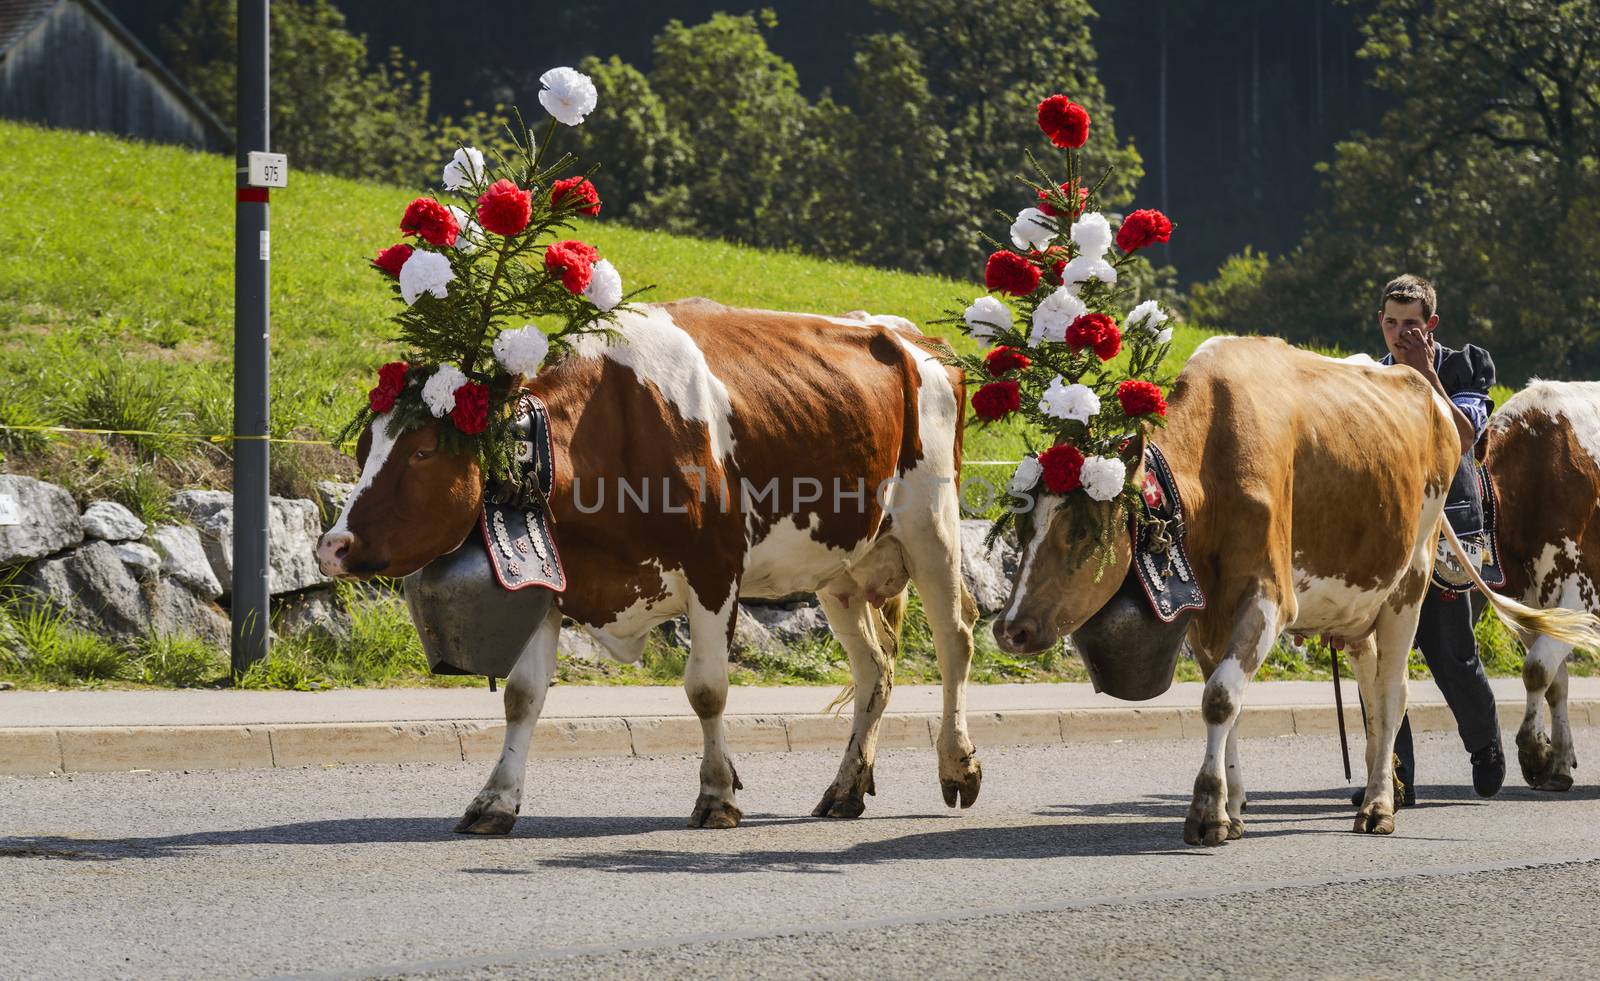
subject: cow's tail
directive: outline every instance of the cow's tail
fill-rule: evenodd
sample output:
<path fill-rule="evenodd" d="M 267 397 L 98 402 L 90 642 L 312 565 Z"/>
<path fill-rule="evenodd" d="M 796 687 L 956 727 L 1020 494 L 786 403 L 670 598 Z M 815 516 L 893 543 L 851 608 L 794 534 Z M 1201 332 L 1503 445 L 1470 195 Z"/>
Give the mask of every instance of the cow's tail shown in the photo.
<path fill-rule="evenodd" d="M 883 662 L 879 666 L 884 675 L 892 679 L 907 608 L 908 590 L 903 591 L 885 602 L 880 607 L 872 608 L 872 620 L 878 648 L 882 652 Z M 844 687 L 841 691 L 826 707 L 825 712 L 840 713 L 845 705 L 855 697 L 855 687 L 853 683 Z"/>
<path fill-rule="evenodd" d="M 1510 626 L 1526 635 L 1539 634 L 1578 647 L 1600 651 L 1600 619 L 1589 613 L 1560 608 L 1546 609 L 1534 608 L 1492 591 L 1486 584 L 1445 517 L 1441 514 L 1439 526 L 1457 560 L 1470 576 L 1473 582 L 1486 596 L 1499 617 Z"/>

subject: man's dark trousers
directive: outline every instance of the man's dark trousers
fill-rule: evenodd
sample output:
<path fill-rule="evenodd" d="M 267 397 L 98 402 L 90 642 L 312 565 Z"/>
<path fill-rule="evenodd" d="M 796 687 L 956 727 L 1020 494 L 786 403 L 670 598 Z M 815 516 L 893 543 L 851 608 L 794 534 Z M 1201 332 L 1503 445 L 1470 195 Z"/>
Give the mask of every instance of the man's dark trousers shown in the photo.
<path fill-rule="evenodd" d="M 1421 652 L 1456 721 L 1464 748 L 1472 754 L 1499 740 L 1499 729 L 1494 696 L 1476 649 L 1473 632 L 1474 618 L 1479 605 L 1470 601 L 1469 595 L 1446 592 L 1431 584 L 1424 600 L 1413 646 Z M 1407 716 L 1396 738 L 1395 751 L 1400 759 L 1400 778 L 1410 787 L 1415 772 L 1411 728 Z"/>

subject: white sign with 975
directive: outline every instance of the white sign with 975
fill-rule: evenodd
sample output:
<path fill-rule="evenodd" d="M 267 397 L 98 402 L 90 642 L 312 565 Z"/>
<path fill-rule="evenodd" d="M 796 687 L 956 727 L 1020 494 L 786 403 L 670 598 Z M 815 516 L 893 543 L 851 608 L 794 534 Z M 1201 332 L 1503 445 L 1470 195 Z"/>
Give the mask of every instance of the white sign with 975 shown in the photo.
<path fill-rule="evenodd" d="M 286 154 L 257 151 L 251 151 L 248 155 L 248 185 L 255 187 L 286 187 L 288 167 Z"/>

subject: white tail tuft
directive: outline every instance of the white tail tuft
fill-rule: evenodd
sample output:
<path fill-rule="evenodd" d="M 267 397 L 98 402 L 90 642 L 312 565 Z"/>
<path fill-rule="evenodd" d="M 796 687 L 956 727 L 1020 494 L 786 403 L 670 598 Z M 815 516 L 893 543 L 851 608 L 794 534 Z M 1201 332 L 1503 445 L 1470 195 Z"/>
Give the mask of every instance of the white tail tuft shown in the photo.
<path fill-rule="evenodd" d="M 1539 609 L 1528 606 L 1490 590 L 1467 555 L 1461 542 L 1442 514 L 1438 526 L 1462 567 L 1467 571 L 1475 585 L 1483 591 L 1498 616 L 1512 629 L 1526 633 L 1544 635 L 1574 646 L 1600 651 L 1600 620 L 1590 613 L 1561 609 Z"/>

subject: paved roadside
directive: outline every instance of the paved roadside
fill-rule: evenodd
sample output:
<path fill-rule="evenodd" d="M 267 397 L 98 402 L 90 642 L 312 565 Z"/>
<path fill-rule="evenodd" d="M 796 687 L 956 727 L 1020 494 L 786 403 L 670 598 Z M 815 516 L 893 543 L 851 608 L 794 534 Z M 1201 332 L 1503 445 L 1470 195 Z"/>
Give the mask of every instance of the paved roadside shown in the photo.
<path fill-rule="evenodd" d="M 0 775 L 120 770 L 236 769 L 367 763 L 478 761 L 497 758 L 503 736 L 501 698 L 484 688 L 347 690 L 311 693 L 243 691 L 14 691 L 0 693 Z M 974 741 L 982 745 L 1033 745 L 1196 738 L 1205 730 L 1198 713 L 1201 685 L 1186 682 L 1147 702 L 1127 703 L 1094 693 L 1087 684 L 972 685 L 968 693 L 968 718 Z M 673 686 L 556 686 L 551 691 L 533 743 L 535 757 L 669 756 L 699 753 L 702 733 L 680 688 Z M 727 715 L 733 752 L 836 750 L 848 739 L 849 716 L 826 711 L 839 690 L 831 687 L 734 687 Z M 1329 735 L 1337 731 L 1332 684 L 1324 682 L 1260 682 L 1248 688 L 1243 726 L 1244 736 Z M 880 743 L 887 748 L 928 748 L 937 736 L 943 692 L 936 686 L 902 686 L 894 691 Z M 1413 681 L 1410 698 L 1413 726 L 1422 731 L 1452 730 L 1455 725 L 1435 685 Z M 1571 708 L 1576 725 L 1600 725 L 1600 679 L 1572 679 Z M 1503 725 L 1515 726 L 1525 700 L 1520 678 L 1494 679 Z M 1344 684 L 1346 724 L 1357 739 L 1361 726 L 1353 682 Z"/>

